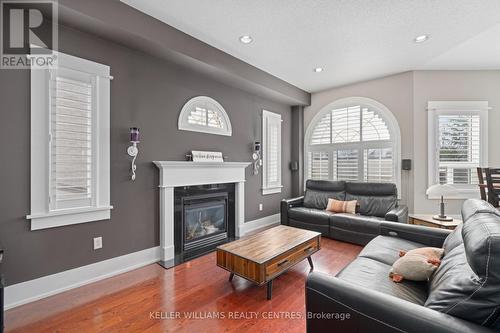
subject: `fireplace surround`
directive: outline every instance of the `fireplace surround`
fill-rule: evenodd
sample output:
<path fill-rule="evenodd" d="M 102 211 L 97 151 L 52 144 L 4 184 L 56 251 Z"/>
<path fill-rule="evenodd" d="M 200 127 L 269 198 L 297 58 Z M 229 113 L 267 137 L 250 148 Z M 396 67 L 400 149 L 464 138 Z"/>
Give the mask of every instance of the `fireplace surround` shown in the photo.
<path fill-rule="evenodd" d="M 160 171 L 159 180 L 160 238 L 160 263 L 165 267 L 170 267 L 176 264 L 176 246 L 179 246 L 175 240 L 174 234 L 175 218 L 175 188 L 190 186 L 194 186 L 218 184 L 233 184 L 234 188 L 234 232 L 234 237 L 242 237 L 248 227 L 245 224 L 245 214 L 244 210 L 245 206 L 245 168 L 251 164 L 248 162 L 202 162 L 180 161 L 153 161 Z"/>

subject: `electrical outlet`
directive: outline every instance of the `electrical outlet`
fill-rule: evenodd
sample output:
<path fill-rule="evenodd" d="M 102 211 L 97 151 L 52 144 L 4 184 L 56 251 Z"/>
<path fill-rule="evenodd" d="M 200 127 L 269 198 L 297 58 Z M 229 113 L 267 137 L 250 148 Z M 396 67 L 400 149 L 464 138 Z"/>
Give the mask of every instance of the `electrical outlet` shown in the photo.
<path fill-rule="evenodd" d="M 93 238 L 93 248 L 94 250 L 101 249 L 103 245 L 102 244 L 102 237 L 97 237 Z"/>
<path fill-rule="evenodd" d="M 261 202 L 259 205 L 259 211 L 262 211 L 263 209 L 263 205 Z"/>

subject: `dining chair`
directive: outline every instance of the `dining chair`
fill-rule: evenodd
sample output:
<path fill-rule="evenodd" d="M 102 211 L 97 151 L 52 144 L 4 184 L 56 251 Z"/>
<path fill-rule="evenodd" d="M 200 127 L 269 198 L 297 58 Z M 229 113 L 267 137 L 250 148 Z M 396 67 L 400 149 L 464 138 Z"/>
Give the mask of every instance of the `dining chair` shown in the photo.
<path fill-rule="evenodd" d="M 485 182 L 485 173 L 484 168 L 480 167 L 477 167 L 478 185 L 480 192 L 480 194 L 481 200 L 488 201 L 487 198 L 487 193 L 486 188 L 487 190 L 487 185 Z"/>
<path fill-rule="evenodd" d="M 500 168 L 485 168 L 487 186 L 488 188 L 488 200 L 494 207 L 499 207 L 500 191 Z"/>

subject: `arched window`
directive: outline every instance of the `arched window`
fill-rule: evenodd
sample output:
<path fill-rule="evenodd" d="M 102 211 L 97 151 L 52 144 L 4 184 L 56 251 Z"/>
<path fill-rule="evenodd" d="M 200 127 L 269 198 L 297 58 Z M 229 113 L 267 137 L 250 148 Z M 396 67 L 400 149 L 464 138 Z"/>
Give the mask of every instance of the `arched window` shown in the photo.
<path fill-rule="evenodd" d="M 307 130 L 305 138 L 306 174 L 306 179 L 316 179 L 396 183 L 399 189 L 400 181 L 400 133 L 397 121 L 389 110 L 383 105 L 371 99 L 358 97 L 353 97 L 339 100 L 324 107 L 312 120 Z"/>
<path fill-rule="evenodd" d="M 179 116 L 178 125 L 179 130 L 183 130 L 228 136 L 232 136 L 232 127 L 228 116 L 222 105 L 212 98 L 205 96 L 198 96 L 189 100 L 183 107 Z"/>

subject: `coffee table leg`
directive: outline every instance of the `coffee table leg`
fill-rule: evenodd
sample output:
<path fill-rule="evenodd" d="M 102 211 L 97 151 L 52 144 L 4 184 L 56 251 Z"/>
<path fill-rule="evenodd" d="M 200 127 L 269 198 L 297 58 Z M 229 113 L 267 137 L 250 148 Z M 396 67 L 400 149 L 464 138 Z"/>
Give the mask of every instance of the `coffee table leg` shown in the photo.
<path fill-rule="evenodd" d="M 271 281 L 268 281 L 267 286 L 267 300 L 271 300 L 272 296 L 272 290 L 273 280 L 269 280 Z"/>
<path fill-rule="evenodd" d="M 230 273 L 229 280 L 229 281 L 233 281 L 232 280 L 234 276 L 234 273 Z"/>
<path fill-rule="evenodd" d="M 311 270 L 311 271 L 314 270 L 314 266 L 312 260 L 313 259 L 309 256 L 310 257 L 307 257 Z"/>

